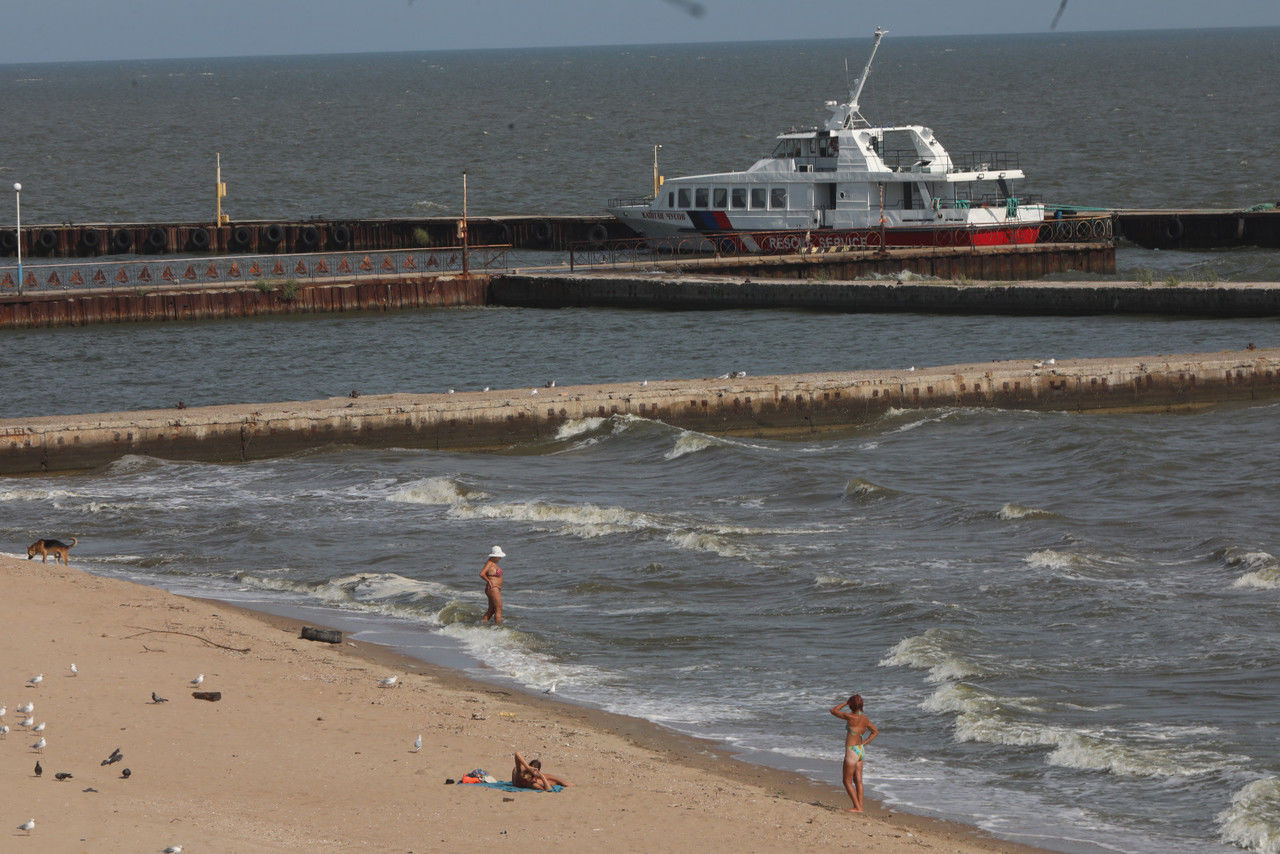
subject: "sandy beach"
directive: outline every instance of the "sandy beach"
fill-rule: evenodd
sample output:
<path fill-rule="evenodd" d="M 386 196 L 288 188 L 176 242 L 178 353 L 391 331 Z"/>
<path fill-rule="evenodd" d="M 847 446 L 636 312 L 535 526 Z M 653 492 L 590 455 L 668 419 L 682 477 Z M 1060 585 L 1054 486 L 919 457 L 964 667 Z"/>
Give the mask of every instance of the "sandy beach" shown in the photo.
<path fill-rule="evenodd" d="M 863 816 L 846 814 L 834 760 L 830 785 L 740 762 L 703 743 L 641 721 L 512 692 L 349 639 L 339 646 L 299 639 L 298 622 L 81 572 L 72 568 L 0 556 L 7 594 L 2 607 L 7 649 L 0 667 L 0 699 L 10 731 L 0 742 L 0 799 L 6 804 L 3 849 L 11 851 L 158 851 L 177 844 L 185 851 L 437 851 L 492 845 L 530 850 L 782 850 L 811 845 L 868 851 L 1031 851 L 958 825 L 872 808 Z M 507 779 L 516 749 L 574 784 L 562 793 L 510 792 L 444 782 L 476 767 Z M 202 691 L 221 691 L 219 702 L 194 699 L 190 680 L 203 673 Z M 17 707 L 28 702 L 43 733 L 29 732 Z M 32 817 L 37 824 L 29 835 L 18 827 Z M 391 674 L 399 678 L 392 689 L 379 684 Z M 32 747 L 42 735 L 48 742 L 42 753 Z M 122 760 L 102 764 L 118 747 Z M 424 747 L 411 752 L 418 733 Z"/>

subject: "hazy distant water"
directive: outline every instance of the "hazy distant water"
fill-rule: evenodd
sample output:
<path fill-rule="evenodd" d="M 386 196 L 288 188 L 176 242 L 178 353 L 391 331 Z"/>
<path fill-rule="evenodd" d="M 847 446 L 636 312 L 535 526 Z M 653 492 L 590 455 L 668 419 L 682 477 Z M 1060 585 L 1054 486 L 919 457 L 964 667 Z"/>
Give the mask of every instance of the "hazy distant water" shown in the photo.
<path fill-rule="evenodd" d="M 858 689 L 884 732 L 869 752 L 873 794 L 1063 850 L 1280 852 L 1280 757 L 1275 687 L 1280 671 L 1275 404 L 1188 415 L 1107 417 L 970 410 L 899 411 L 849 435 L 796 443 L 717 439 L 638 419 L 578 422 L 554 441 L 485 455 L 331 449 L 234 467 L 130 458 L 86 475 L 0 480 L 0 550 L 15 552 L 39 535 L 79 536 L 79 564 L 172 587 L 276 607 L 309 604 L 374 639 L 485 668 L 482 673 L 728 741 L 749 758 L 836 780 L 843 732 L 824 710 Z M 843 93 L 842 57 L 859 67 L 868 42 L 849 42 L 0 67 L 0 181 L 24 182 L 24 221 L 208 218 L 213 151 L 222 150 L 236 217 L 397 216 L 457 211 L 466 167 L 477 213 L 599 211 L 608 195 L 646 191 L 654 142 L 668 174 L 743 166 L 768 148 L 779 127 L 817 122 L 821 100 Z M 471 309 L 5 332 L 0 416 L 325 396 L 654 378 L 939 364 L 967 360 L 1137 354 L 1277 345 L 1276 322 L 1113 318 L 1009 318 Z M 950 148 L 1017 148 L 1036 190 L 1052 200 L 1104 205 L 1245 205 L 1276 197 L 1277 31 L 887 40 L 863 102 L 873 121 L 925 121 Z M 1122 249 L 1121 267 L 1276 276 L 1275 252 L 1153 253 Z M 480 629 L 479 559 L 497 541 L 508 553 L 508 626 Z"/>

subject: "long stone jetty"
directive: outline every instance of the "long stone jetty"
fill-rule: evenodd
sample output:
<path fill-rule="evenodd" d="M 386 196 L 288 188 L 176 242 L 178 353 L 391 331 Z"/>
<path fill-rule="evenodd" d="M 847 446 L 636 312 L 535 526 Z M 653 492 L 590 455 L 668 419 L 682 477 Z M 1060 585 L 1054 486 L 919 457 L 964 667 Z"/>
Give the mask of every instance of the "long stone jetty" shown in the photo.
<path fill-rule="evenodd" d="M 330 444 L 463 450 L 503 449 L 518 444 L 552 443 L 567 425 L 589 419 L 628 416 L 658 420 L 680 428 L 718 434 L 801 436 L 871 422 L 891 408 L 983 407 L 1086 412 L 1173 411 L 1280 397 L 1280 347 L 1214 353 L 1047 361 L 1023 360 L 935 367 L 772 376 L 734 376 L 444 394 L 403 394 L 97 414 L 0 419 L 0 475 L 78 470 L 100 466 L 126 455 L 225 462 L 265 458 Z"/>

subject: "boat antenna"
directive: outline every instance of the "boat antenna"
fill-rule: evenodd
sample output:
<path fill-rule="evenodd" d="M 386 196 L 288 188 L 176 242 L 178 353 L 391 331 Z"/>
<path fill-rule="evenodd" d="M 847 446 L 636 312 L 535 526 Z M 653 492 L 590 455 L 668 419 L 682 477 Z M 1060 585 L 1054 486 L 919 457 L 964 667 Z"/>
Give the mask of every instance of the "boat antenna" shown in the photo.
<path fill-rule="evenodd" d="M 889 32 L 878 27 L 874 34 L 874 40 L 872 50 L 862 74 L 857 83 L 856 88 L 851 90 L 849 106 L 849 117 L 864 121 L 859 112 L 859 99 L 867 79 L 879 45 L 883 37 Z"/>

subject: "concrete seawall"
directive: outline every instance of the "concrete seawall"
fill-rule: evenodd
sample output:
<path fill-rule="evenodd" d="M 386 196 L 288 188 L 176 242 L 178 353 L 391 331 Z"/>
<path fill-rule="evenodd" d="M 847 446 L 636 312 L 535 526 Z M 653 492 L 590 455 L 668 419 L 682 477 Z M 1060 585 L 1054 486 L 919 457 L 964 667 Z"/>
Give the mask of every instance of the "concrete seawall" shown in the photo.
<path fill-rule="evenodd" d="M 1044 282 L 1018 283 L 907 281 L 817 281 L 811 278 L 759 280 L 737 276 L 648 273 L 615 273 L 592 271 L 573 274 L 537 273 L 495 276 L 489 293 L 492 304 L 531 307 L 588 307 L 691 309 L 775 308 L 856 312 L 910 312 L 1032 315 L 1158 314 L 1210 317 L 1280 317 L 1280 283 L 1247 283 L 1181 284 L 1175 287 L 1127 282 Z"/>
<path fill-rule="evenodd" d="M 551 441 L 566 423 L 591 418 L 634 415 L 705 433 L 798 436 L 871 422 L 891 407 L 900 409 L 957 406 L 1089 412 L 1182 410 L 1229 402 L 1247 402 L 1280 397 L 1280 349 L 1134 358 L 1063 360 L 1051 366 L 1023 361 L 948 366 L 904 371 L 868 371 L 780 376 L 658 381 L 433 395 L 392 395 L 293 402 L 0 420 L 0 475 L 96 468 L 128 454 L 224 462 L 271 457 L 328 444 L 466 450 L 507 448 L 513 444 Z"/>

